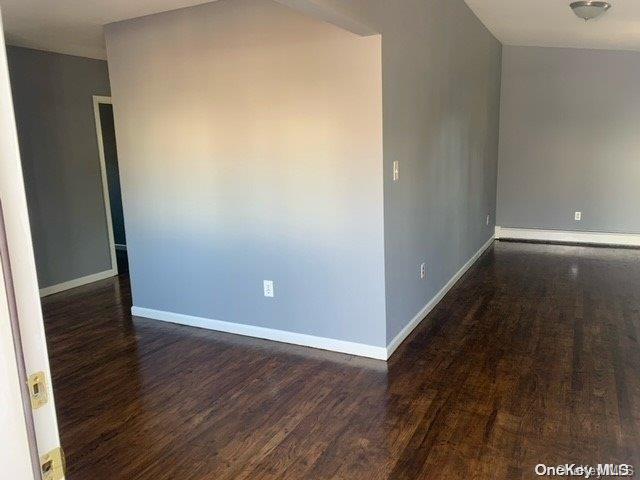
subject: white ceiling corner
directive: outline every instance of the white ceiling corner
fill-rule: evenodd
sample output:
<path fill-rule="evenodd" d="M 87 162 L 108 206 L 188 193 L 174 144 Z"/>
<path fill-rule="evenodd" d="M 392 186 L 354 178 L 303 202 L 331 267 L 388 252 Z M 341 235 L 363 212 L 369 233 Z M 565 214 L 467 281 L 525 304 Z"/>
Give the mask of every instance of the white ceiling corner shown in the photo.
<path fill-rule="evenodd" d="M 104 37 L 104 25 L 114 22 L 206 3 L 213 0 L 0 0 L 7 44 L 67 54 L 99 59 L 106 59 L 106 53 Z M 369 35 L 377 33 L 366 25 L 360 23 L 340 11 L 330 7 L 322 0 L 274 0 L 318 19 L 331 23 L 360 35 Z"/>
<path fill-rule="evenodd" d="M 640 0 L 608 0 L 612 5 L 611 9 L 599 18 L 586 22 L 575 16 L 569 6 L 572 0 L 464 0 L 488 29 L 505 45 L 566 47 L 579 48 L 640 51 Z"/>
<path fill-rule="evenodd" d="M 34 0 L 0 0 L 7 44 L 99 59 L 106 59 L 103 26 L 113 22 L 205 3 L 212 0 Z"/>

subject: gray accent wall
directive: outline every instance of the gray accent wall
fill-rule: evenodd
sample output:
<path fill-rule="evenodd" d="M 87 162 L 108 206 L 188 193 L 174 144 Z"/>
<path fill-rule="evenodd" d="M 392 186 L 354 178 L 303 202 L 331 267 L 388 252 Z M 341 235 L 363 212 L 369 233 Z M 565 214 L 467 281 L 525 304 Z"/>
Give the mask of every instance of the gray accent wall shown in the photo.
<path fill-rule="evenodd" d="M 505 227 L 620 233 L 640 233 L 640 187 L 640 53 L 613 51 L 528 47 L 504 47 L 498 202 L 498 224 Z M 577 211 L 582 211 L 582 221 L 576 222 L 573 215 Z"/>
<path fill-rule="evenodd" d="M 501 44 L 483 25 L 462 0 L 324 0 L 325 4 L 381 32 L 383 44 L 384 164 L 387 342 L 391 341 L 493 235 L 495 223 L 501 64 Z M 400 161 L 400 182 L 392 182 L 392 165 L 395 160 Z M 427 263 L 427 280 L 419 280 L 419 269 L 422 262 Z"/>
<path fill-rule="evenodd" d="M 269 0 L 222 0 L 212 3 L 108 25 L 106 31 L 134 306 L 138 307 L 384 347 L 386 343 L 384 273 L 381 47 L 379 36 L 363 38 L 301 14 Z M 263 297 L 263 280 L 274 280 L 275 298 Z"/>
<path fill-rule="evenodd" d="M 92 95 L 110 95 L 107 62 L 16 47 L 8 47 L 8 59 L 25 184 L 40 288 L 47 287 L 111 269 L 111 261 L 102 189 Z"/>
<path fill-rule="evenodd" d="M 324 0 L 324 6 L 382 33 L 381 95 L 367 79 L 380 78 L 372 59 L 377 36 L 361 38 L 264 1 L 220 1 L 211 4 L 115 24 L 107 27 L 107 44 L 114 98 L 135 305 L 378 345 L 386 345 L 409 323 L 492 236 L 495 223 L 501 57 L 501 46 L 462 0 Z M 276 282 L 276 301 L 261 299 L 261 280 L 272 276 Z M 400 161 L 400 182 L 392 183 L 392 163 Z M 292 51 L 305 51 L 306 60 L 289 63 Z M 330 78 L 340 79 L 342 94 L 326 86 Z M 427 262 L 427 280 L 419 279 L 420 263 Z M 350 110 L 349 120 L 360 123 L 359 128 L 335 111 Z M 300 72 L 310 68 L 316 73 L 302 81 Z M 379 117 L 377 98 L 382 98 L 383 121 Z M 378 151 L 383 124 L 383 157 Z M 284 168 L 293 169 L 282 179 Z M 269 118 L 269 128 L 259 123 Z"/>

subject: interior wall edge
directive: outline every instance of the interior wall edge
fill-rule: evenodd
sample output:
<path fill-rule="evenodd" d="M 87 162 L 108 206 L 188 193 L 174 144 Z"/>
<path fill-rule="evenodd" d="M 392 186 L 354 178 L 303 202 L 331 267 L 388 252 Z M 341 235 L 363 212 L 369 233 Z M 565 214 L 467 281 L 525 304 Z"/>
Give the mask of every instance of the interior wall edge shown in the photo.
<path fill-rule="evenodd" d="M 442 300 L 446 295 L 455 285 L 458 281 L 476 262 L 489 247 L 493 244 L 495 237 L 491 236 L 487 242 L 462 266 L 444 286 L 411 320 L 389 343 L 387 347 L 387 358 L 391 357 L 395 351 L 402 343 L 425 318 Z"/>

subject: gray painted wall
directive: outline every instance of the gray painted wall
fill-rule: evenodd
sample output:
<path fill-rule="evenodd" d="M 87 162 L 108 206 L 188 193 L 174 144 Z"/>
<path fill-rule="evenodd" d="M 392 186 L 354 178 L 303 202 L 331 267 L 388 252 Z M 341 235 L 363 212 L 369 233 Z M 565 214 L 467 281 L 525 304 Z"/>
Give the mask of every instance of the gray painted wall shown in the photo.
<path fill-rule="evenodd" d="M 109 269 L 111 265 L 94 118 L 92 95 L 110 95 L 107 62 L 16 47 L 8 47 L 8 58 L 22 161 L 39 282 L 41 288 L 50 286 Z"/>
<path fill-rule="evenodd" d="M 323 0 L 326 4 L 383 33 L 384 165 L 387 340 L 391 341 L 493 234 L 495 222 L 501 61 L 501 45 L 482 24 L 462 0 L 404 0 L 400 2 L 385 0 Z M 400 161 L 400 182 L 392 183 L 392 166 L 394 160 Z M 428 273 L 426 281 L 419 280 L 419 265 L 426 261 Z M 490 214 L 490 224 L 486 225 L 486 215 Z"/>
<path fill-rule="evenodd" d="M 252 220 L 246 229 L 227 221 L 224 228 L 215 225 L 221 217 L 211 215 L 203 236 L 182 236 L 145 218 L 145 210 L 170 184 L 169 173 L 158 174 L 149 163 L 156 150 L 150 138 L 163 139 L 167 134 L 153 136 L 149 126 L 144 143 L 129 138 L 123 149 L 121 132 L 137 131 L 155 114 L 158 129 L 182 131 L 193 114 L 203 116 L 202 109 L 216 109 L 219 99 L 205 86 L 205 100 L 198 94 L 194 74 L 215 79 L 216 71 L 208 65 L 215 52 L 215 14 L 228 6 L 225 2 L 110 26 L 107 34 L 121 156 L 125 177 L 125 216 L 134 218 L 127 223 L 145 223 L 135 234 L 128 230 L 134 274 L 134 293 L 137 305 L 322 335 L 380 345 L 390 342 L 493 234 L 496 204 L 501 46 L 461 0 L 415 0 L 400 2 L 361 0 L 325 0 L 327 5 L 382 32 L 384 139 L 384 167 L 351 161 L 351 183 L 342 184 L 337 176 L 320 173 L 327 191 L 345 188 L 352 192 L 335 198 L 334 208 L 350 212 L 350 229 L 330 228 L 344 237 L 340 245 L 333 239 L 321 256 L 299 245 L 273 241 L 268 250 L 248 234 L 260 235 Z M 259 280 L 278 272 L 276 283 L 305 282 L 294 304 L 273 309 L 259 297 Z M 288 23 L 281 41 L 294 42 L 293 32 L 316 52 L 329 36 L 316 43 L 306 33 L 315 23 L 297 16 L 296 23 Z M 255 21 L 256 25 L 234 19 L 233 27 L 248 32 L 264 27 L 256 8 L 276 9 L 263 2 L 238 2 L 240 11 Z M 188 84 L 190 91 L 178 109 L 169 115 L 149 106 L 160 93 L 170 96 Z M 381 198 L 375 181 L 384 181 L 384 274 L 380 266 L 379 221 L 376 202 Z M 295 264 L 310 253 L 321 269 L 306 280 Z M 176 243 L 189 259 L 168 266 L 158 261 Z M 289 200 L 318 213 L 325 213 L 300 190 Z M 266 200 L 279 205 L 281 187 L 270 186 L 264 190 Z M 328 279 L 340 279 L 331 295 L 315 295 Z M 238 203 L 229 213 L 237 217 L 238 207 L 249 208 L 251 198 L 229 195 Z M 391 182 L 392 161 L 400 160 L 400 183 Z M 227 282 L 228 305 L 216 299 L 221 282 Z M 209 157 L 200 164 L 204 177 L 214 177 Z M 294 219 L 306 231 L 307 219 L 293 215 L 285 223 L 292 228 Z M 149 186 L 148 195 L 141 193 L 142 181 L 159 182 L 163 188 Z M 299 66 L 263 61 L 264 67 L 278 65 L 294 73 Z M 175 277 L 153 285 L 144 279 L 163 277 L 168 271 Z M 171 156 L 158 151 L 153 161 L 171 164 Z M 424 261 L 428 266 L 428 279 L 419 280 L 419 264 Z M 255 46 L 265 40 L 250 34 L 243 42 Z M 379 331 L 380 308 L 386 308 L 384 332 Z M 367 151 L 374 138 L 359 144 L 353 152 Z M 231 114 L 236 129 L 228 132 L 235 137 L 243 128 Z M 181 149 L 164 148 L 185 161 Z M 314 314 L 303 320 L 299 319 L 311 304 Z M 311 82 L 302 88 L 314 87 L 312 98 L 321 93 Z M 146 248 L 136 253 L 134 239 Z M 202 28 L 205 21 L 207 33 L 188 33 Z M 175 287 L 181 279 L 189 279 L 185 286 Z M 194 187 L 185 177 L 185 189 Z M 247 277 L 252 265 L 258 270 Z M 185 232 L 197 231 L 188 224 Z M 338 295 L 338 284 L 346 295 Z M 194 196 L 189 208 L 197 206 Z M 384 275 L 384 287 L 377 279 Z M 354 135 L 345 130 L 345 139 Z M 327 226 L 336 220 L 324 219 Z M 205 286 L 193 289 L 194 282 Z"/>
<path fill-rule="evenodd" d="M 380 37 L 361 38 L 267 0 L 224 0 L 107 26 L 106 37 L 113 96 L 134 306 L 380 346 L 386 346 L 385 317 L 382 157 L 382 113 Z M 262 288 L 263 279 L 275 281 L 275 299 L 264 298 Z"/>
<path fill-rule="evenodd" d="M 498 225 L 512 227 L 621 233 L 640 233 L 640 187 L 640 53 L 556 48 L 504 47 L 498 203 Z M 574 211 L 582 211 L 582 222 L 574 220 Z"/>

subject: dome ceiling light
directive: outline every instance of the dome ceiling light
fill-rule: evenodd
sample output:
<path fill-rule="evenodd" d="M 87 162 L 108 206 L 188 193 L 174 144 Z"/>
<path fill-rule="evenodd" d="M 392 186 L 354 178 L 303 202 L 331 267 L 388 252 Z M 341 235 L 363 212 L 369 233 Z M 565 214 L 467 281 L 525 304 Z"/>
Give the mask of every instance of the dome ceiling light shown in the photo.
<path fill-rule="evenodd" d="M 611 4 L 605 1 L 596 1 L 585 0 L 581 1 L 576 1 L 570 4 L 570 6 L 575 14 L 586 21 L 593 19 L 601 15 L 611 8 Z"/>

